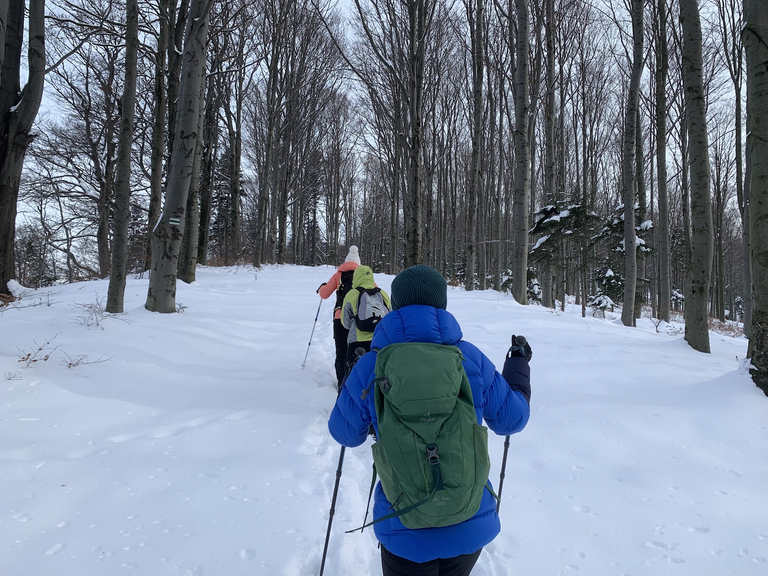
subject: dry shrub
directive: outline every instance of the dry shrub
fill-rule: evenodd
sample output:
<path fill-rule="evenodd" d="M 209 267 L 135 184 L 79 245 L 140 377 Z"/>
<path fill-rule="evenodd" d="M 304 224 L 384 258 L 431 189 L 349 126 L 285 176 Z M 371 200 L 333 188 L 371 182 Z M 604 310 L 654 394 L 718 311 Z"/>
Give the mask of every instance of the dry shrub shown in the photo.
<path fill-rule="evenodd" d="M 720 334 L 736 338 L 737 337 L 741 337 L 743 333 L 743 329 L 741 325 L 733 321 L 728 321 L 722 322 L 718 319 L 710 317 L 708 322 L 710 331 Z"/>
<path fill-rule="evenodd" d="M 10 305 L 13 301 L 14 302 L 21 299 L 16 297 L 12 295 L 0 294 L 0 308 Z"/>

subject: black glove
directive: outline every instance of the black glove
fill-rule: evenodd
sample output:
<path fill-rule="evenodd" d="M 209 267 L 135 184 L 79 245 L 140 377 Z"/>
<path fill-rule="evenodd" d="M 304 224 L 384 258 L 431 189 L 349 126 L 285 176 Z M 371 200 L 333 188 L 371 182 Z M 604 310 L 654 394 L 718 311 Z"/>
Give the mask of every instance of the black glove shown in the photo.
<path fill-rule="evenodd" d="M 516 357 L 522 357 L 529 361 L 532 359 L 532 350 L 526 338 L 521 335 L 512 335 L 511 340 L 512 344 L 507 353 L 507 358 Z"/>
<path fill-rule="evenodd" d="M 512 345 L 507 353 L 502 373 L 503 378 L 507 382 L 511 389 L 520 392 L 530 404 L 531 391 L 530 382 L 530 369 L 528 362 L 532 356 L 532 350 L 525 337 L 520 335 L 516 336 L 512 335 Z M 525 359 L 527 363 L 523 364 L 519 359 Z"/>
<path fill-rule="evenodd" d="M 316 293 L 319 293 L 319 291 L 321 288 L 327 284 L 327 282 L 323 282 L 318 288 L 316 291 Z"/>

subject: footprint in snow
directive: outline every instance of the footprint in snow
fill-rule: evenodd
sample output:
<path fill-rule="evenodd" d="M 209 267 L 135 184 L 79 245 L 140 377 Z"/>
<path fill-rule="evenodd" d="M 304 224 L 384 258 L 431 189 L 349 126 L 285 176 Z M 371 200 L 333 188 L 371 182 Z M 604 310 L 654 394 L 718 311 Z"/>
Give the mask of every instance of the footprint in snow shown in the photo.
<path fill-rule="evenodd" d="M 46 551 L 44 555 L 50 556 L 54 555 L 60 552 L 66 548 L 66 544 L 62 543 L 57 543 Z"/>
<path fill-rule="evenodd" d="M 651 548 L 658 550 L 669 552 L 676 551 L 677 544 L 673 544 L 669 545 L 661 542 L 649 541 L 650 542 L 645 542 L 645 546 Z"/>
<path fill-rule="evenodd" d="M 132 440 L 136 439 L 138 436 L 134 433 L 125 433 L 127 434 L 122 434 L 114 436 L 107 438 L 107 441 L 115 443 L 121 443 Z"/>
<path fill-rule="evenodd" d="M 236 421 L 248 419 L 253 416 L 253 411 L 249 410 L 244 411 L 236 412 L 227 416 L 226 418 L 227 420 Z"/>
<path fill-rule="evenodd" d="M 218 416 L 213 415 L 209 416 L 201 417 L 177 424 L 177 425 L 159 429 L 150 436 L 155 439 L 162 439 L 181 434 L 186 429 L 200 427 L 211 423 L 217 420 Z"/>

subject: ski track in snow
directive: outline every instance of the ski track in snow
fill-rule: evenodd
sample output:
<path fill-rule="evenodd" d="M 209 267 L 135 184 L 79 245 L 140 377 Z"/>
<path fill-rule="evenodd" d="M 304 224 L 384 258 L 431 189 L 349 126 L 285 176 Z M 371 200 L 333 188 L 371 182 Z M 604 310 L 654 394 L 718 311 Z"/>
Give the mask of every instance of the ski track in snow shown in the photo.
<path fill-rule="evenodd" d="M 336 397 L 330 299 L 322 304 L 305 368 L 301 368 L 318 302 L 312 290 L 332 273 L 332 268 L 282 267 L 256 272 L 249 269 L 201 269 L 198 283 L 179 286 L 179 301 L 189 307 L 185 314 L 160 318 L 141 309 L 147 281 L 129 281 L 125 299 L 130 323 L 104 322 L 103 329 L 73 325 L 70 304 L 107 289 L 105 281 L 46 289 L 61 302 L 0 316 L 14 335 L 12 343 L 0 336 L 0 425 L 8 436 L 0 446 L 0 576 L 240 576 L 316 576 L 319 570 L 340 449 L 327 432 L 327 419 Z M 527 430 L 513 437 L 501 508 L 502 534 L 484 550 L 472 576 L 587 574 L 591 576 L 763 576 L 768 568 L 768 516 L 764 494 L 768 436 L 766 400 L 734 367 L 732 357 L 743 353 L 744 343 L 714 335 L 712 356 L 694 354 L 678 337 L 616 327 L 612 323 L 523 307 L 493 292 L 466 293 L 451 288 L 448 303 L 469 339 L 494 360 L 503 357 L 510 331 L 527 334 L 534 347 L 532 418 Z M 371 476 L 370 442 L 346 452 L 326 564 L 327 576 L 380 575 L 380 559 L 373 532 L 344 534 L 363 522 Z M 111 356 L 109 362 L 69 369 L 50 361 L 22 370 L 17 351 L 56 333 L 66 353 Z M 503 438 L 491 435 L 492 481 L 498 482 Z M 376 275 L 387 291 L 392 277 Z"/>

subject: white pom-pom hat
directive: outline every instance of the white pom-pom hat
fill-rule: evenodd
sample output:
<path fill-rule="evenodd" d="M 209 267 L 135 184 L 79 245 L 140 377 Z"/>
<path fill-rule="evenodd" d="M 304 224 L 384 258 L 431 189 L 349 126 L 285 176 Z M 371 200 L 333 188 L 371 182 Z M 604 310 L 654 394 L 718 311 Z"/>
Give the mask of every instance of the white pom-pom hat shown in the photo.
<path fill-rule="evenodd" d="M 354 245 L 349 247 L 349 252 L 344 262 L 354 262 L 360 264 L 360 260 L 358 251 L 358 247 Z"/>

